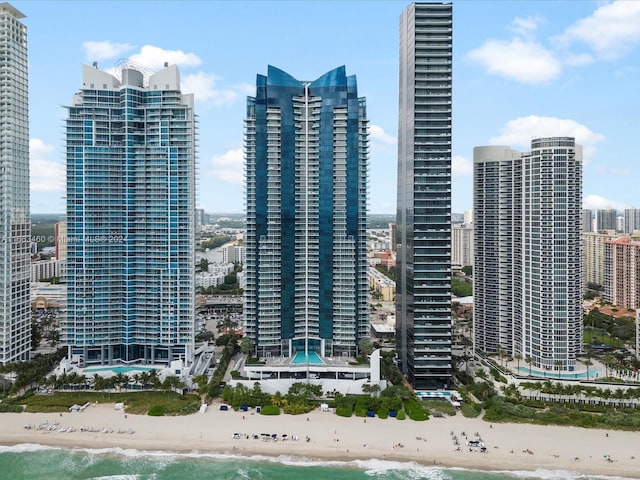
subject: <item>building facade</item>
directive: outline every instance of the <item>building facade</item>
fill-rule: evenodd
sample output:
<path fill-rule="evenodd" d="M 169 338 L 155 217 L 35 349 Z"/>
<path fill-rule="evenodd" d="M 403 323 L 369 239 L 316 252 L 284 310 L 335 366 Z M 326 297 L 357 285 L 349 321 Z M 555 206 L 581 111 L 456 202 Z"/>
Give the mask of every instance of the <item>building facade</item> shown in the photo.
<path fill-rule="evenodd" d="M 451 131 L 452 101 L 452 4 L 436 3 L 412 3 L 402 13 L 400 19 L 399 76 L 399 104 L 397 212 L 396 348 L 399 368 L 414 388 L 423 389 L 442 388 L 450 383 L 452 373 L 451 340 Z"/>
<path fill-rule="evenodd" d="M 594 230 L 593 225 L 593 214 L 592 210 L 588 209 L 583 209 L 582 212 L 582 232 L 584 233 L 591 232 Z"/>
<path fill-rule="evenodd" d="M 27 27 L 20 21 L 26 16 L 8 3 L 0 3 L 0 85 L 0 167 L 0 237 L 2 241 L 0 251 L 0 366 L 13 362 L 28 360 L 31 347 L 30 270 L 30 235 L 31 229 L 29 203 L 29 141 Z"/>
<path fill-rule="evenodd" d="M 68 313 L 63 325 L 63 341 L 69 345 L 70 354 L 83 364 L 111 364 L 119 362 L 138 362 L 164 364 L 180 359 L 191 361 L 194 340 L 194 304 L 195 236 L 194 232 L 196 132 L 193 94 L 181 94 L 179 72 L 176 66 L 168 66 L 147 77 L 134 67 L 122 66 L 117 77 L 101 70 L 95 65 L 83 65 L 83 87 L 75 94 L 66 119 L 67 199 L 67 251 Z"/>
<path fill-rule="evenodd" d="M 256 97 L 248 97 L 245 127 L 246 192 L 247 223 L 245 245 L 244 327 L 259 356 L 292 356 L 299 352 L 315 352 L 323 356 L 355 356 L 359 339 L 369 336 L 369 319 L 366 240 L 367 203 L 368 124 L 365 99 L 357 96 L 356 76 L 347 76 L 343 65 L 310 82 L 303 82 L 270 65 L 267 76 L 257 75 Z"/>
<path fill-rule="evenodd" d="M 474 336 L 475 348 L 490 354 L 502 349 L 509 354 L 530 358 L 533 366 L 547 370 L 573 370 L 582 342 L 581 248 L 582 148 L 570 137 L 533 139 L 530 153 L 520 154 L 506 147 L 477 147 L 474 151 L 474 218 L 476 243 L 474 269 Z"/>
<path fill-rule="evenodd" d="M 613 229 L 608 231 L 582 233 L 583 277 L 583 286 L 588 288 L 603 289 L 605 280 L 605 242 L 619 237 Z"/>
<path fill-rule="evenodd" d="M 518 293 L 522 286 L 522 250 L 521 239 L 517 232 L 522 232 L 522 158 L 520 153 L 508 147 L 493 146 L 474 148 L 474 258 L 473 266 L 474 296 L 474 349 L 489 354 L 497 353 L 500 347 L 510 351 L 514 350 L 515 339 L 522 339 L 522 298 Z"/>
<path fill-rule="evenodd" d="M 628 309 L 635 310 L 640 308 L 640 238 L 620 237 L 619 238 L 605 242 L 605 257 L 604 299 L 611 304 Z"/>
<path fill-rule="evenodd" d="M 473 223 L 469 224 L 452 224 L 452 253 L 451 260 L 452 266 L 461 267 L 473 265 L 474 231 Z"/>
<path fill-rule="evenodd" d="M 628 234 L 632 234 L 636 230 L 640 231 L 640 209 L 634 208 L 630 208 L 624 210 L 624 232 Z"/>
<path fill-rule="evenodd" d="M 618 217 L 616 209 L 597 209 L 595 213 L 596 231 L 617 230 L 617 217 Z"/>

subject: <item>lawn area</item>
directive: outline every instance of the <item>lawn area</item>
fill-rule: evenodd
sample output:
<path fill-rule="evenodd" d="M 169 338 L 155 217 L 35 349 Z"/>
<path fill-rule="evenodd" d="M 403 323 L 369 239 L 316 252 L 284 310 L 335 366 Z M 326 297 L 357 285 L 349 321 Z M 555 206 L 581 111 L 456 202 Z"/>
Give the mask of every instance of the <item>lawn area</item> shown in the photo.
<path fill-rule="evenodd" d="M 446 415 L 452 416 L 456 415 L 456 409 L 452 406 L 450 402 L 446 400 L 436 400 L 438 399 L 430 400 L 426 400 L 422 399 L 421 403 L 424 409 L 438 411 Z"/>
<path fill-rule="evenodd" d="M 184 415 L 197 412 L 201 402 L 197 394 L 181 395 L 175 392 L 159 391 L 128 392 L 124 393 L 87 392 L 59 392 L 49 395 L 32 395 L 19 401 L 20 404 L 25 405 L 25 412 L 67 412 L 70 407 L 75 404 L 82 405 L 88 402 L 93 403 L 124 403 L 126 412 L 133 414 L 147 414 L 153 407 L 155 412 L 161 411 L 165 415 Z"/>

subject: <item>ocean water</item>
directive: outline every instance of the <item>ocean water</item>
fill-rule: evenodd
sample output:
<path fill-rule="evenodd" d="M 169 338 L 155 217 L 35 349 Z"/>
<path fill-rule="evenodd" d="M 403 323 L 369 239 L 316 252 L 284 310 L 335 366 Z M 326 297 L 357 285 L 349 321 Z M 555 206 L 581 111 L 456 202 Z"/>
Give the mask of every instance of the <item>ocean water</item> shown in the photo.
<path fill-rule="evenodd" d="M 521 471 L 489 472 L 421 466 L 416 464 L 374 460 L 341 462 L 337 461 L 314 461 L 283 456 L 276 458 L 191 453 L 183 454 L 117 449 L 63 449 L 31 444 L 24 444 L 0 448 L 0 478 L 10 480 L 201 480 L 361 480 L 510 480 L 620 480 L 620 477 L 588 476 L 572 472 L 540 470 L 532 472 Z"/>

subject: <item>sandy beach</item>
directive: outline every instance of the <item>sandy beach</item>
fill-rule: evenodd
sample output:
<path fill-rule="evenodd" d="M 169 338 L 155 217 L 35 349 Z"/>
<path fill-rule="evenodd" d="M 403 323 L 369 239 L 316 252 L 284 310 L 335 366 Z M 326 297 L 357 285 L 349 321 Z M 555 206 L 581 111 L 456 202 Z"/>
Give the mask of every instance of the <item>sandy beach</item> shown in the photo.
<path fill-rule="evenodd" d="M 71 448 L 119 448 L 142 450 L 186 452 L 211 452 L 243 455 L 292 456 L 325 460 L 384 459 L 396 461 L 414 461 L 420 464 L 487 470 L 565 470 L 589 474 L 601 474 L 637 478 L 640 467 L 640 449 L 638 432 L 511 424 L 490 424 L 480 419 L 466 419 L 460 414 L 454 417 L 432 418 L 424 423 L 405 420 L 351 417 L 345 418 L 317 410 L 307 415 L 264 416 L 251 412 L 220 411 L 216 404 L 210 406 L 207 412 L 177 417 L 153 417 L 127 414 L 111 405 L 90 405 L 85 411 L 60 414 L 0 413 L 0 445 L 30 443 Z M 60 423 L 55 431 L 24 427 Z M 487 451 L 467 445 L 467 441 L 482 441 Z M 269 439 L 264 434 L 277 434 L 277 440 Z M 58 431 L 72 427 L 75 431 Z"/>

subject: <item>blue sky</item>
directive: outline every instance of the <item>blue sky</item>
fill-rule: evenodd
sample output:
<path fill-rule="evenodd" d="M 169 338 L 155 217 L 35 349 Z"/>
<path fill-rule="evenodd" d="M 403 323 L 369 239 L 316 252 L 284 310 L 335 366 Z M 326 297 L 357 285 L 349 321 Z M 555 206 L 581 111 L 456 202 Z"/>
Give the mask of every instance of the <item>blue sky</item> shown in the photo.
<path fill-rule="evenodd" d="M 395 213 L 397 163 L 398 18 L 409 1 L 113 1 L 16 1 L 11 3 L 26 15 L 24 22 L 29 30 L 31 157 L 31 210 L 35 213 L 64 213 L 64 108 L 81 85 L 81 65 L 97 61 L 101 69 L 110 70 L 125 57 L 154 71 L 166 61 L 177 64 L 182 74 L 182 90 L 195 93 L 199 127 L 199 205 L 209 212 L 243 212 L 242 143 L 246 96 L 254 94 L 256 74 L 266 74 L 269 63 L 302 80 L 312 80 L 341 64 L 358 79 L 359 96 L 366 96 L 371 130 L 370 213 Z M 454 0 L 453 189 L 452 211 L 460 212 L 472 207 L 472 147 L 499 143 L 527 152 L 532 137 L 573 134 L 585 149 L 583 184 L 584 208 L 640 206 L 638 132 L 640 124 L 640 1 L 508 1 Z"/>

